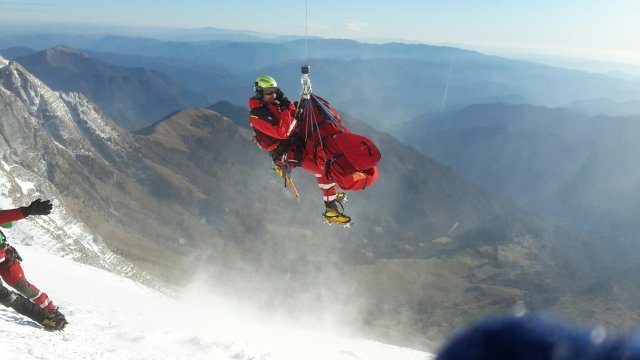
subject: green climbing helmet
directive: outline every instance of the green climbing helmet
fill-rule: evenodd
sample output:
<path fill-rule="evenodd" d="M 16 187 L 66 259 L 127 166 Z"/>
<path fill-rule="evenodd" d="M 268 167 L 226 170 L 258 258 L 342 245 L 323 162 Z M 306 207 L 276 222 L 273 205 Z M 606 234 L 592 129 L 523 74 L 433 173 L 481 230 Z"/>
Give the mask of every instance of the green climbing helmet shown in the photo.
<path fill-rule="evenodd" d="M 260 91 L 261 93 L 264 89 L 271 88 L 277 88 L 278 86 L 276 81 L 273 77 L 265 75 L 258 77 L 255 82 L 255 91 Z"/>

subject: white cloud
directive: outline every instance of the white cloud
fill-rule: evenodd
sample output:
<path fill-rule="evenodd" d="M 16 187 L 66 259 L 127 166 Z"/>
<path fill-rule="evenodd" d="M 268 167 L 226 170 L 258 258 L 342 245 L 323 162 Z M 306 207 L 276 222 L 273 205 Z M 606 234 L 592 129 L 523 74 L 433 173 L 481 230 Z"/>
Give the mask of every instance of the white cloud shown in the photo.
<path fill-rule="evenodd" d="M 346 30 L 351 31 L 356 31 L 354 32 L 360 31 L 369 27 L 369 24 L 361 21 L 355 20 L 348 20 L 344 22 L 344 26 Z"/>

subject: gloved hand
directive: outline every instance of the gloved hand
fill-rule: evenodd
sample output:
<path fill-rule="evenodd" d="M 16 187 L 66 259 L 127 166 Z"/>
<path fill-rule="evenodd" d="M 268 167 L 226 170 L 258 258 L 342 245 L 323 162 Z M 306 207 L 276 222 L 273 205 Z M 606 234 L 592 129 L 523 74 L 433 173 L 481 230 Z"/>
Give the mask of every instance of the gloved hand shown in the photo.
<path fill-rule="evenodd" d="M 4 261 L 17 261 L 22 262 L 23 259 L 21 257 L 18 252 L 13 246 L 10 245 L 9 244 L 5 250 L 6 255 L 6 260 Z"/>
<path fill-rule="evenodd" d="M 19 207 L 25 217 L 32 215 L 49 215 L 53 207 L 53 206 L 49 200 L 42 201 L 41 199 L 34 200 L 29 206 L 23 207 Z"/>
<path fill-rule="evenodd" d="M 282 177 L 283 175 L 284 177 L 283 173 L 283 169 L 281 167 L 275 166 L 273 169 L 276 174 Z"/>
<path fill-rule="evenodd" d="M 276 161 L 278 162 L 274 162 L 274 166 L 273 169 L 278 175 L 283 177 L 287 174 L 291 172 L 291 169 L 289 165 L 282 161 Z"/>
<path fill-rule="evenodd" d="M 278 100 L 281 109 L 285 109 L 290 107 L 291 102 L 284 94 L 280 88 L 278 88 L 276 92 L 276 100 Z"/>

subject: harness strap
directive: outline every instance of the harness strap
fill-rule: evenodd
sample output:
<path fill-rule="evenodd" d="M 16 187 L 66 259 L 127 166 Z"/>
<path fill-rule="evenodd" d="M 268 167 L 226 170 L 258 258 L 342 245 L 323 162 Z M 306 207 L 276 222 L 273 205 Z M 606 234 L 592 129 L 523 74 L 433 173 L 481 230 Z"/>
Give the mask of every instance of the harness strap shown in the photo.
<path fill-rule="evenodd" d="M 292 146 L 292 140 L 290 139 L 286 139 L 288 140 L 281 141 L 279 145 L 273 150 L 269 153 L 273 160 L 276 161 L 282 157 L 283 155 L 287 153 Z"/>
<path fill-rule="evenodd" d="M 329 139 L 334 138 L 339 134 L 337 133 L 335 134 L 329 135 L 324 137 L 320 139 L 320 141 L 314 143 L 313 153 L 313 157 L 314 163 L 317 162 L 317 150 L 320 145 L 326 140 Z"/>
<path fill-rule="evenodd" d="M 298 164 L 302 164 L 303 160 L 305 147 L 305 143 L 300 134 L 296 134 L 294 143 L 296 147 L 295 150 L 294 159 Z"/>
<path fill-rule="evenodd" d="M 333 179 L 330 175 L 330 171 L 331 167 L 335 161 L 339 158 L 344 156 L 344 153 L 341 153 L 334 156 L 330 159 L 325 162 L 325 177 L 328 179 L 333 180 Z"/>
<path fill-rule="evenodd" d="M 6 240 L 6 237 L 4 233 L 0 230 L 0 249 L 4 250 L 7 248 L 8 244 Z"/>

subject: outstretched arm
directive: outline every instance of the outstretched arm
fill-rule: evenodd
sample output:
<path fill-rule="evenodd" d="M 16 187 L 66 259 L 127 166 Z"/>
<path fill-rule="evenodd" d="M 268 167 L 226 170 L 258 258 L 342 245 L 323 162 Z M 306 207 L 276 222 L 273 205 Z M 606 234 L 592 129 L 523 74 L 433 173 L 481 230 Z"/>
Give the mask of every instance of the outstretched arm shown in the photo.
<path fill-rule="evenodd" d="M 0 211 L 0 224 L 3 224 L 18 220 L 24 219 L 25 216 L 19 208 L 15 208 L 17 209 L 1 210 Z"/>
<path fill-rule="evenodd" d="M 42 201 L 41 199 L 36 199 L 38 200 L 33 201 L 30 205 L 14 209 L 4 210 L 0 210 L 0 224 L 3 224 L 18 220 L 24 219 L 26 217 L 32 215 L 49 215 L 51 211 L 53 206 L 49 200 Z"/>

